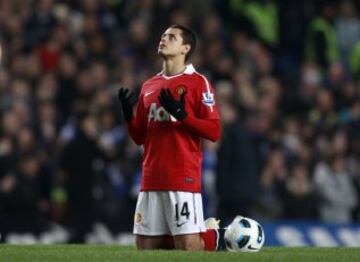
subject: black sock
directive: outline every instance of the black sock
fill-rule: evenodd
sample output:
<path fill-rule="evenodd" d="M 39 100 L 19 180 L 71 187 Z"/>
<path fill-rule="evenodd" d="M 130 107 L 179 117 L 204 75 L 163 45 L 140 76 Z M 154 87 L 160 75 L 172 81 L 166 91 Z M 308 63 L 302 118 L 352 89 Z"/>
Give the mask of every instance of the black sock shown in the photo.
<path fill-rule="evenodd" d="M 225 228 L 221 228 L 216 230 L 217 234 L 216 249 L 216 251 L 222 251 L 226 250 L 225 240 L 224 236 L 225 232 Z"/>

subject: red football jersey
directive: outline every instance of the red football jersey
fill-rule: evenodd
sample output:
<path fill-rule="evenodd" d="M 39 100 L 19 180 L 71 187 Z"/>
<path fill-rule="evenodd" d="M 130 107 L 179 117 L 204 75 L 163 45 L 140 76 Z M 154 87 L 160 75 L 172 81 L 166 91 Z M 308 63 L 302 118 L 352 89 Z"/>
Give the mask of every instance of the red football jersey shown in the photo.
<path fill-rule="evenodd" d="M 192 65 L 187 65 L 186 70 L 181 74 L 169 77 L 160 73 L 145 82 L 142 87 L 138 102 L 134 119 L 128 124 L 129 132 L 131 136 L 137 144 L 144 146 L 144 153 L 142 167 L 142 176 L 141 191 L 157 190 L 176 191 L 201 192 L 201 164 L 202 160 L 201 143 L 201 136 L 185 121 L 199 120 L 216 120 L 217 126 L 205 129 L 205 133 L 215 133 L 220 135 L 220 123 L 218 111 L 215 103 L 214 90 L 212 86 L 204 76 L 196 72 Z M 169 88 L 174 98 L 178 100 L 183 92 L 187 92 L 185 96 L 185 107 L 188 114 L 187 118 L 183 122 L 178 121 L 161 107 L 158 100 L 159 93 L 162 88 Z M 215 136 L 213 140 L 217 140 L 218 136 Z"/>

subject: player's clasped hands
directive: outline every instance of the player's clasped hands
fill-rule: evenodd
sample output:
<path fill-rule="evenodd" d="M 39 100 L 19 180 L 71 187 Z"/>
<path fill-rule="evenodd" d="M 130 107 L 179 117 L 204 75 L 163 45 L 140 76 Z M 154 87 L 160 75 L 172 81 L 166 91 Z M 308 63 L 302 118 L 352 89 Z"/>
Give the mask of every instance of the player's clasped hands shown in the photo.
<path fill-rule="evenodd" d="M 176 100 L 171 93 L 170 89 L 168 88 L 162 88 L 159 96 L 158 97 L 160 104 L 166 111 L 180 121 L 184 120 L 187 116 L 188 115 L 186 111 L 185 110 L 185 99 L 186 91 L 181 94 L 180 96 L 180 100 Z"/>

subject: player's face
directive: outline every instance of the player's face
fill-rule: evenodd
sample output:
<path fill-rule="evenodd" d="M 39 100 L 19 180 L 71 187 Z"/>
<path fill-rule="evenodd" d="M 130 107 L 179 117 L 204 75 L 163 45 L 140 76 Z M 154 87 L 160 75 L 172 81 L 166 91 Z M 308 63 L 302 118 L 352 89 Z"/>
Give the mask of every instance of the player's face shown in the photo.
<path fill-rule="evenodd" d="M 183 43 L 183 39 L 181 33 L 183 32 L 179 29 L 175 28 L 169 28 L 162 34 L 158 49 L 158 54 L 164 58 L 171 57 L 175 57 L 181 55 L 185 55 L 190 49 L 190 45 L 184 44 Z"/>

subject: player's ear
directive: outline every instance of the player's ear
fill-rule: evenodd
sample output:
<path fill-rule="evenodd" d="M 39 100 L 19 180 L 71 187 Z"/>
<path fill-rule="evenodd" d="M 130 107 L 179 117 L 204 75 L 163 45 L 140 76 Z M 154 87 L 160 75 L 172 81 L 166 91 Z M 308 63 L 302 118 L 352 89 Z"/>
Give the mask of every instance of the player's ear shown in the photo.
<path fill-rule="evenodd" d="M 191 47 L 189 44 L 185 44 L 187 45 L 184 45 L 183 51 L 183 55 L 184 53 L 185 55 L 190 51 Z"/>

